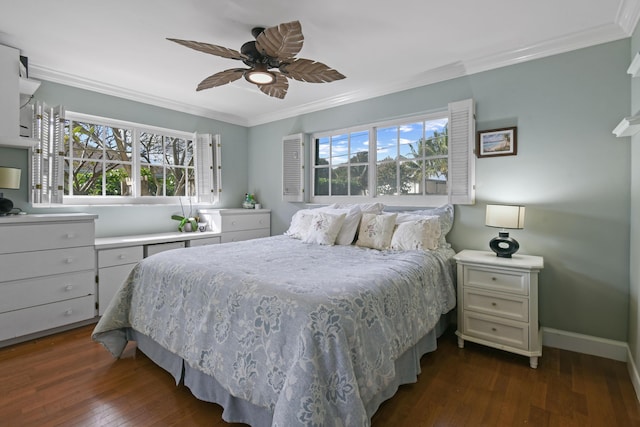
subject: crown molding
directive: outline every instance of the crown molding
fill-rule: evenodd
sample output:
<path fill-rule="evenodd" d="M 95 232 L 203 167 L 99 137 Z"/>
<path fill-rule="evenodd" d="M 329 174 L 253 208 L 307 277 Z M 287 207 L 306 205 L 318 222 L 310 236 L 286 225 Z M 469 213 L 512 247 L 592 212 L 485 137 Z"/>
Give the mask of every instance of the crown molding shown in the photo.
<path fill-rule="evenodd" d="M 244 118 L 237 116 L 207 109 L 195 105 L 177 102 L 173 100 L 144 93 L 66 73 L 61 72 L 45 67 L 34 64 L 30 64 L 29 73 L 31 77 L 36 78 L 77 88 L 126 99 L 172 110 L 186 113 L 221 121 L 232 124 L 243 126 L 247 126 L 248 122 Z"/>
<path fill-rule="evenodd" d="M 614 22 L 629 36 L 632 34 L 637 24 L 640 17 L 640 0 L 623 0 L 621 2 Z"/>
<path fill-rule="evenodd" d="M 286 109 L 281 109 L 249 118 L 224 113 L 143 93 L 61 72 L 34 64 L 30 66 L 30 76 L 45 80 L 169 109 L 200 116 L 237 125 L 249 127 L 310 113 L 427 85 L 545 57 L 629 37 L 632 33 L 640 17 L 640 0 L 623 0 L 620 5 L 614 23 L 567 35 L 522 48 L 496 53 L 491 53 L 464 61 L 460 61 L 429 70 L 400 81 L 384 86 L 347 92 L 336 96 Z"/>

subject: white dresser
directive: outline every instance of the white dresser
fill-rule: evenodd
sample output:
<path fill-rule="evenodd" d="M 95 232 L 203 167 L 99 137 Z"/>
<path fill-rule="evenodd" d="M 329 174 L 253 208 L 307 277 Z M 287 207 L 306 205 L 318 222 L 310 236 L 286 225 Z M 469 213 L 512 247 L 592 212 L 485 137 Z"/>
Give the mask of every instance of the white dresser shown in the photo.
<path fill-rule="evenodd" d="M 270 210 L 266 209 L 204 209 L 199 211 L 199 215 L 208 223 L 212 230 L 222 232 L 221 239 L 222 243 L 246 240 L 270 236 Z"/>
<path fill-rule="evenodd" d="M 144 258 L 163 251 L 174 249 L 220 243 L 220 234 L 215 232 L 193 232 L 187 233 L 173 232 L 138 235 L 133 235 L 99 238 L 95 239 L 95 245 L 97 252 L 97 263 L 98 267 L 97 284 L 98 296 L 97 300 L 98 314 L 102 315 L 117 291 L 137 263 Z"/>
<path fill-rule="evenodd" d="M 94 222 L 97 215 L 81 214 L 45 214 L 0 217 L 0 347 L 45 334 L 95 317 L 95 275 Z"/>
<path fill-rule="evenodd" d="M 537 368 L 539 358 L 542 354 L 542 344 L 538 320 L 538 273 L 543 267 L 543 257 L 514 254 L 512 258 L 499 258 L 492 252 L 464 250 L 454 256 L 457 263 L 458 327 L 457 332 L 459 348 L 463 347 L 466 340 L 530 357 L 530 367 Z"/>

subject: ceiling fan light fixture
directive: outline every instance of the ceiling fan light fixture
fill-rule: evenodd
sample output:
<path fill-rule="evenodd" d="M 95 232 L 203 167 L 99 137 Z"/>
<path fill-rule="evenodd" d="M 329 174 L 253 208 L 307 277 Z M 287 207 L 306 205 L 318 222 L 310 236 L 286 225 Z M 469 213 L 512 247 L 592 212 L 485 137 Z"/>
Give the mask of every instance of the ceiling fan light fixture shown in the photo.
<path fill-rule="evenodd" d="M 256 66 L 255 68 L 247 71 L 244 75 L 245 79 L 251 83 L 259 85 L 271 84 L 275 82 L 276 78 L 275 74 L 267 70 L 266 67 L 260 67 Z"/>

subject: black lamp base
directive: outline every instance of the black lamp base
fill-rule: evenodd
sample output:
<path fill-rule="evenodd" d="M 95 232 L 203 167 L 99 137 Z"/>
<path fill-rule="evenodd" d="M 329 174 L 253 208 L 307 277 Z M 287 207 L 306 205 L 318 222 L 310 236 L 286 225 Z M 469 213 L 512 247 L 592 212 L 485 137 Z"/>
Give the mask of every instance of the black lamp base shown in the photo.
<path fill-rule="evenodd" d="M 0 216 L 3 216 L 9 213 L 13 208 L 13 202 L 10 200 L 2 197 L 1 193 L 0 196 Z"/>
<path fill-rule="evenodd" d="M 499 232 L 499 236 L 492 239 L 489 245 L 492 251 L 495 252 L 498 257 L 511 258 L 513 254 L 517 252 L 519 248 L 519 243 L 514 239 L 510 237 L 508 232 Z"/>

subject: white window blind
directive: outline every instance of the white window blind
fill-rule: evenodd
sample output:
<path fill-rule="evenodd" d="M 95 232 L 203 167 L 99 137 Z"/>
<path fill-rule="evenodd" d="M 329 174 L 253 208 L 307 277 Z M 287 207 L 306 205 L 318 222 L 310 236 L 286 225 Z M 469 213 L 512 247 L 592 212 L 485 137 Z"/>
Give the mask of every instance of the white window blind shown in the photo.
<path fill-rule="evenodd" d="M 63 106 L 50 107 L 43 103 L 37 102 L 35 108 L 35 120 L 34 137 L 38 142 L 32 151 L 32 166 L 31 175 L 32 181 L 31 194 L 32 204 L 61 204 L 63 200 L 63 186 L 64 168 L 62 162 L 62 149 L 64 134 L 64 110 Z"/>
<path fill-rule="evenodd" d="M 475 118 L 474 103 L 472 99 L 449 103 L 448 107 L 449 115 L 449 167 L 450 173 L 449 202 L 453 204 L 475 204 L 475 160 L 473 150 L 475 137 Z"/>
<path fill-rule="evenodd" d="M 198 199 L 198 203 L 213 203 L 217 201 L 222 190 L 221 185 L 221 150 L 220 135 L 204 134 L 196 134 L 196 172 L 197 180 L 196 180 Z"/>
<path fill-rule="evenodd" d="M 304 134 L 296 134 L 287 136 L 283 138 L 283 182 L 282 186 L 283 201 L 294 202 L 304 202 Z"/>

